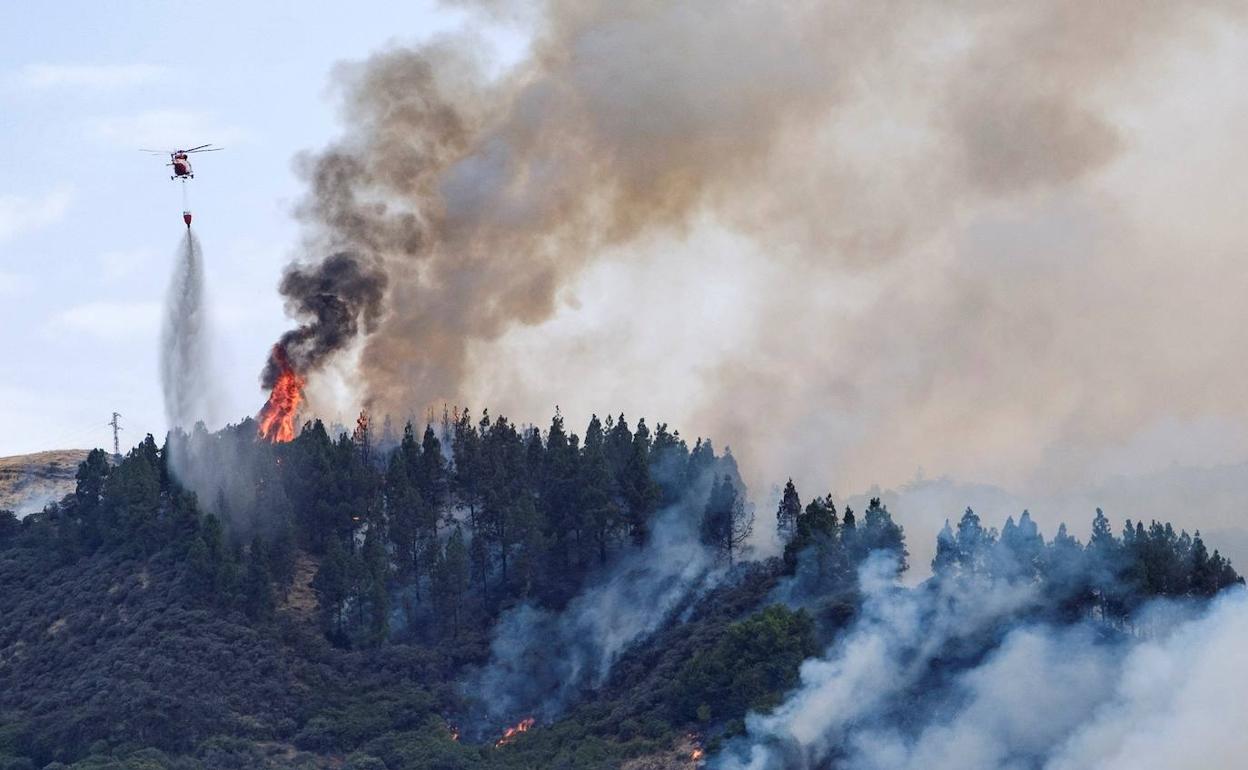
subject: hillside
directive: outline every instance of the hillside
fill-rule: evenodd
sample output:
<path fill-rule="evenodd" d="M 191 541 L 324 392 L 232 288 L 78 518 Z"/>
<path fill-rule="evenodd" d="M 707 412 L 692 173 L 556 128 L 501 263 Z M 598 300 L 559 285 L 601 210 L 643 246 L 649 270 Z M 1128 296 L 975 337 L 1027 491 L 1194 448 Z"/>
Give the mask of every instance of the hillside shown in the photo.
<path fill-rule="evenodd" d="M 1116 690 L 1112 683 L 1136 648 L 1140 619 L 1152 639 L 1166 614 L 1182 624 L 1226 605 L 1217 596 L 1242 594 L 1242 580 L 1216 549 L 1168 523 L 1124 523 L 1120 537 L 1098 511 L 1086 546 L 1060 530 L 1046 539 L 1026 512 L 996 530 L 969 510 L 936 540 L 933 578 L 910 589 L 897 580 L 907 567 L 906 535 L 878 499 L 856 512 L 819 495 L 804 502 L 790 483 L 773 511 L 750 508 L 734 459 L 701 439 L 692 448 L 666 426 L 593 419 L 580 438 L 556 415 L 547 430 L 518 429 L 503 417 L 471 420 L 465 411 L 443 430 L 375 441 L 366 428 L 333 438 L 315 421 L 286 445 L 257 441 L 252 421 L 215 434 L 173 435 L 162 448 L 150 436 L 114 467 L 98 449 L 86 456 L 70 496 L 20 520 L 0 516 L 0 770 L 223 770 L 227 768 L 385 770 L 692 770 L 697 767 L 823 767 L 861 747 L 839 731 L 858 720 L 910 741 L 941 722 L 971 683 L 993 678 L 992 662 L 1016 648 L 1015 632 L 1053 640 L 1052 660 L 1077 659 L 1086 697 L 1065 711 L 1090 721 Z M 749 531 L 771 520 L 785 545 L 783 558 L 755 559 L 748 549 Z M 793 715 L 827 722 L 810 746 L 787 726 Z M 842 665 L 842 650 L 875 654 L 869 665 Z M 844 713 L 833 710 L 836 692 L 857 692 Z M 1058 676 L 1031 685 L 1069 690 L 1071 682 Z M 866 685 L 834 680 L 876 672 Z"/>
<path fill-rule="evenodd" d="M 87 450 L 51 450 L 32 454 L 0 457 L 0 510 L 11 510 L 21 515 L 40 510 L 46 503 L 58 500 L 73 491 L 75 474 L 78 466 L 87 456 Z"/>

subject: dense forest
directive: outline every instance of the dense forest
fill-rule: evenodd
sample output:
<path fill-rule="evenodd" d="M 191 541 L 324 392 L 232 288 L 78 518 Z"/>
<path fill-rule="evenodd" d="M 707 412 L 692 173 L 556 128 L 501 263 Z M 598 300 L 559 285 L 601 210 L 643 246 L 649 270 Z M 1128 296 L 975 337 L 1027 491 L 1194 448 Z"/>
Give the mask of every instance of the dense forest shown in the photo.
<path fill-rule="evenodd" d="M 838 507 L 828 494 L 804 501 L 791 481 L 767 510 L 754 510 L 731 452 L 718 453 L 708 439 L 689 444 L 667 425 L 594 417 L 579 436 L 556 414 L 545 430 L 463 410 L 400 431 L 388 420 L 378 429 L 363 415 L 350 433 L 310 421 L 290 443 L 261 442 L 250 419 L 221 431 L 171 434 L 161 446 L 150 436 L 120 458 L 95 449 L 78 469 L 74 493 L 25 519 L 0 511 L 0 768 L 343 768 L 375 770 L 478 768 L 694 768 L 745 729 L 746 714 L 775 708 L 799 682 L 799 666 L 838 638 L 861 610 L 863 565 L 884 555 L 894 576 L 909 568 L 904 531 L 878 499 L 860 511 Z M 1029 587 L 1037 597 L 1016 614 L 1056 625 L 1093 624 L 1108 636 L 1130 636 L 1142 606 L 1157 597 L 1196 605 L 1242 580 L 1217 550 L 1169 523 L 1125 521 L 1119 535 L 1098 509 L 1086 545 L 1062 527 L 1047 541 L 1027 511 L 995 530 L 969 509 L 939 534 L 931 578 L 913 592 L 985 579 Z M 784 554 L 762 559 L 750 546 L 773 518 Z"/>

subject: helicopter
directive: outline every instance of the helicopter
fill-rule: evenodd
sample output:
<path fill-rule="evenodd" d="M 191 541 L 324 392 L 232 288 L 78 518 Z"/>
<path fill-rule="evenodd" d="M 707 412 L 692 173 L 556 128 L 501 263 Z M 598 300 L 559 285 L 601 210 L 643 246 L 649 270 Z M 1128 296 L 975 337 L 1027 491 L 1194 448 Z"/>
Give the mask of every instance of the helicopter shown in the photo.
<path fill-rule="evenodd" d="M 194 178 L 194 173 L 188 155 L 196 152 L 217 151 L 223 150 L 225 148 L 213 148 L 210 143 L 187 149 L 178 149 L 170 151 L 161 151 L 145 149 L 139 151 L 154 154 L 168 154 L 170 158 L 169 166 L 173 167 L 173 175 L 169 178 L 173 180 L 181 177 Z"/>
<path fill-rule="evenodd" d="M 168 154 L 170 158 L 168 165 L 174 170 L 170 180 L 181 179 L 183 183 L 183 220 L 189 230 L 191 225 L 192 215 L 187 200 L 186 180 L 194 178 L 193 169 L 188 156 L 193 153 L 211 151 L 219 151 L 225 148 L 214 148 L 210 143 L 186 149 L 177 149 L 169 151 L 162 151 L 147 149 L 141 149 L 139 151 L 154 154 Z"/>

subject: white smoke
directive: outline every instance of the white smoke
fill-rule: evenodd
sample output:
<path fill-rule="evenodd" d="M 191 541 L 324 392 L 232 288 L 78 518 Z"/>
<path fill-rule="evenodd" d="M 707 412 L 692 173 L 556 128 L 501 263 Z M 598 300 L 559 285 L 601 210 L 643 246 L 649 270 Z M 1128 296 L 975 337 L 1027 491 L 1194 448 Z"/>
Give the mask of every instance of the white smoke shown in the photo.
<path fill-rule="evenodd" d="M 633 643 L 653 633 L 720 580 L 725 573 L 698 538 L 699 508 L 691 504 L 678 504 L 657 515 L 647 546 L 627 553 L 597 581 L 572 600 L 561 614 L 524 604 L 504 614 L 495 628 L 489 664 L 469 676 L 464 690 L 477 698 L 490 723 L 501 723 L 532 714 L 545 721 L 556 716 L 583 691 L 603 686 L 616 659 Z M 702 500 L 706 496 L 689 493 L 687 499 Z M 693 487 L 705 493 L 705 484 Z"/>
<path fill-rule="evenodd" d="M 1204 616 L 1180 626 L 1164 639 L 1146 641 L 1133 647 L 1123 663 L 1112 696 L 1062 744 L 1046 767 L 1050 770 L 1181 770 L 1241 766 L 1248 753 L 1248 733 L 1242 728 L 1248 721 L 1248 702 L 1242 697 L 1248 678 L 1242 653 L 1243 640 L 1248 637 L 1248 595 L 1238 588 L 1216 602 Z"/>
<path fill-rule="evenodd" d="M 876 555 L 863 567 L 862 582 L 866 599 L 859 619 L 822 658 L 803 663 L 800 687 L 771 714 L 747 717 L 748 736 L 733 743 L 711 765 L 720 770 L 774 770 L 834 766 L 862 770 L 998 770 L 1002 768 L 1044 768 L 1054 770 L 1233 767 L 1248 750 L 1248 739 L 1241 727 L 1248 713 L 1240 695 L 1248 679 L 1237 652 L 1248 631 L 1248 595 L 1238 588 L 1195 615 L 1183 605 L 1157 604 L 1141 615 L 1129 633 L 1110 635 L 1104 627 L 1087 624 L 1059 628 L 1041 622 L 1018 624 L 1017 617 L 1038 601 L 1034 586 L 987 580 L 931 582 L 917 589 L 902 589 L 891 582 L 891 564 Z M 972 661 L 957 673 L 959 656 Z M 983 647 L 990 651 L 979 660 L 974 652 Z"/>

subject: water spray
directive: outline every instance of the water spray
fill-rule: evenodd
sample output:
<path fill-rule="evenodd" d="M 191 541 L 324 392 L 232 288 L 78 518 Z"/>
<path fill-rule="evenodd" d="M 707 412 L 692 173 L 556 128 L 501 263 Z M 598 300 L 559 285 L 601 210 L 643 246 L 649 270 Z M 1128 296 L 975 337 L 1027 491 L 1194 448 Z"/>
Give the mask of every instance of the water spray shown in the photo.
<path fill-rule="evenodd" d="M 212 422 L 215 417 L 216 402 L 210 352 L 210 328 L 203 272 L 202 252 L 199 241 L 190 229 L 187 212 L 188 229 L 180 243 L 166 299 L 161 351 L 161 377 L 167 422 L 170 428 L 180 427 L 188 429 L 198 421 Z"/>

